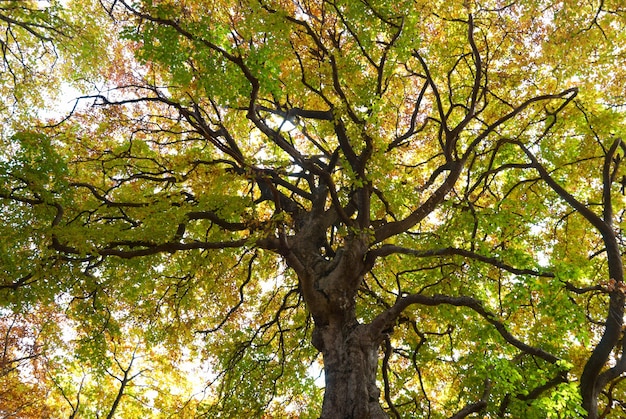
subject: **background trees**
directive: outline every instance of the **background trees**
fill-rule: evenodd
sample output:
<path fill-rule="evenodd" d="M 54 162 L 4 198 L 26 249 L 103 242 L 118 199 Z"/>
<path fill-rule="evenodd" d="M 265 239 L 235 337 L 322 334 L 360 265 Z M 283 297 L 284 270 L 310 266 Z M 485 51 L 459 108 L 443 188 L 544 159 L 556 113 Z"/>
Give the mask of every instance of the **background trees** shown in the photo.
<path fill-rule="evenodd" d="M 66 9 L 75 37 L 66 40 L 63 79 L 89 89 L 64 124 L 21 126 L 4 139 L 0 196 L 3 208 L 2 292 L 6 318 L 49 310 L 38 322 L 55 319 L 36 339 L 45 372 L 34 381 L 50 393 L 46 408 L 71 415 L 251 417 L 255 416 L 346 417 L 466 417 L 477 412 L 486 417 L 566 417 L 619 415 L 622 410 L 622 336 L 624 293 L 620 225 L 623 211 L 621 86 L 623 14 L 619 4 L 577 5 L 536 2 L 441 4 L 415 2 L 242 1 L 235 4 L 155 1 L 135 3 L 116 1 Z M 81 24 L 83 7 L 101 26 Z M 85 48 L 94 38 L 108 42 L 95 52 Z M 324 390 L 314 383 L 323 369 Z M 20 380 L 34 377 L 22 370 Z"/>

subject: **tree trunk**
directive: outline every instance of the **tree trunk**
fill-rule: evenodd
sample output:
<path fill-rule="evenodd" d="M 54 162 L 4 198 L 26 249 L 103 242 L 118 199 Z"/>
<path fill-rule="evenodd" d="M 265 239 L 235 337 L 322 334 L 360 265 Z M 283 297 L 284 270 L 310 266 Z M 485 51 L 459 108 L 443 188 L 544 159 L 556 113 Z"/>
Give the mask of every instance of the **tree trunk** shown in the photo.
<path fill-rule="evenodd" d="M 380 391 L 376 384 L 376 377 L 378 365 L 378 350 L 379 342 L 370 335 L 367 326 L 361 325 L 350 327 L 335 325 L 317 326 L 314 335 L 314 345 L 323 353 L 325 380 L 326 384 L 321 419 L 385 419 L 389 418 L 380 405 Z"/>
<path fill-rule="evenodd" d="M 623 373 L 626 368 L 623 359 L 626 355 L 622 352 L 615 365 L 605 370 L 612 353 L 623 339 L 624 314 L 625 296 L 623 291 L 624 277 L 624 268 L 621 250 L 612 229 L 607 233 L 603 233 L 603 238 L 606 248 L 611 290 L 608 311 L 602 336 L 600 340 L 593 350 L 584 367 L 580 380 L 580 387 L 582 398 L 582 406 L 587 412 L 586 419 L 599 419 L 598 402 L 598 397 L 610 381 Z M 606 218 L 610 221 L 612 217 L 610 211 Z M 609 198 L 604 199 L 609 203 Z"/>
<path fill-rule="evenodd" d="M 380 391 L 376 384 L 378 364 L 378 349 L 384 338 L 383 334 L 373 326 L 359 323 L 355 314 L 356 296 L 366 268 L 364 262 L 368 246 L 368 239 L 365 235 L 346 240 L 345 245 L 339 248 L 331 260 L 327 260 L 319 254 L 319 244 L 325 240 L 325 230 L 314 224 L 303 227 L 297 240 L 291 240 L 292 247 L 286 255 L 287 262 L 298 274 L 301 291 L 315 324 L 312 336 L 312 344 L 322 353 L 326 386 L 320 419 L 389 419 L 380 404 Z"/>

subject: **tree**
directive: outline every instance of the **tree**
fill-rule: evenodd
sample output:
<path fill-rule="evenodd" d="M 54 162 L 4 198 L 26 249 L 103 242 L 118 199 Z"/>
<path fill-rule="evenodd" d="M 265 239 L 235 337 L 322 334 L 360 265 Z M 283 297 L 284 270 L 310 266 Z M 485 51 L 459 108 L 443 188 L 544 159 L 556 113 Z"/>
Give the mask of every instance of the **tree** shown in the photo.
<path fill-rule="evenodd" d="M 124 408 L 154 416 L 176 413 L 214 417 L 291 416 L 333 418 L 466 417 L 479 412 L 485 417 L 607 417 L 625 410 L 623 317 L 625 289 L 622 262 L 623 168 L 623 37 L 626 11 L 618 4 L 585 5 L 524 2 L 316 1 L 213 1 L 103 1 L 99 12 L 109 17 L 107 54 L 91 77 L 108 85 L 80 99 L 92 104 L 56 126 L 16 132 L 1 160 L 5 282 L 0 285 L 9 309 L 26 312 L 34 304 L 51 304 L 66 315 L 77 336 L 67 351 L 91 369 L 93 384 L 106 380 L 111 391 L 91 398 L 107 407 L 95 410 L 109 416 Z M 162 388 L 163 378 L 181 373 L 182 353 L 207 366 L 203 394 L 181 402 L 176 390 Z M 70 383 L 62 372 L 51 379 L 58 393 L 77 415 L 87 373 Z M 319 352 L 324 382 L 323 400 L 313 381 Z M 162 397 L 140 392 L 150 374 Z M 162 367 L 171 357 L 177 373 Z M 139 403 L 124 403 L 128 390 Z"/>

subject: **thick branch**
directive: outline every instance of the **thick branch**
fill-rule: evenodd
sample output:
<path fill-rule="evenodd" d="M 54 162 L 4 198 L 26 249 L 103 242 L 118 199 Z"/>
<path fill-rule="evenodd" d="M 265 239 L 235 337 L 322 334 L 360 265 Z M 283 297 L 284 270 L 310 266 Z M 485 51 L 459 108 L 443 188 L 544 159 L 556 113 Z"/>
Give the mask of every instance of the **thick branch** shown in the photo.
<path fill-rule="evenodd" d="M 487 379 L 485 383 L 485 388 L 481 399 L 473 403 L 468 404 L 461 410 L 454 415 L 449 418 L 451 419 L 461 419 L 465 418 L 471 414 L 480 412 L 486 408 L 490 393 L 491 389 L 491 382 Z"/>
<path fill-rule="evenodd" d="M 91 254 L 105 257 L 110 256 L 115 256 L 125 259 L 153 255 L 161 253 L 174 253 L 179 251 L 239 248 L 244 247 L 250 243 L 248 239 L 241 239 L 232 241 L 210 242 L 197 241 L 187 242 L 168 242 L 159 244 L 143 242 L 131 242 L 123 243 L 126 248 L 105 247 L 100 249 L 95 249 Z M 53 236 L 51 248 L 67 255 L 85 256 L 83 252 L 76 248 L 69 245 L 63 244 L 55 237 Z M 274 250 L 278 249 L 278 243 L 272 238 L 258 239 L 253 245 L 259 248 Z M 133 246 L 142 247 L 139 249 L 132 249 Z"/>
<path fill-rule="evenodd" d="M 517 275 L 529 275 L 543 277 L 554 278 L 555 274 L 551 272 L 517 268 L 507 264 L 496 258 L 478 254 L 478 253 L 462 249 L 449 247 L 440 249 L 428 250 L 423 251 L 392 245 L 384 245 L 369 252 L 366 258 L 366 262 L 373 264 L 377 258 L 387 256 L 393 254 L 404 254 L 419 257 L 429 257 L 452 256 L 457 255 L 489 264 Z"/>
<path fill-rule="evenodd" d="M 578 200 L 555 181 L 550 175 L 543 165 L 539 163 L 539 162 L 533 153 L 520 141 L 511 141 L 520 147 L 531 161 L 534 169 L 537 170 L 543 181 L 547 183 L 549 187 L 555 191 L 559 196 L 578 212 L 600 232 L 603 236 L 614 237 L 614 234 L 607 224 L 596 214 L 592 211 L 584 204 Z"/>
<path fill-rule="evenodd" d="M 399 221 L 389 223 L 384 225 L 375 231 L 374 238 L 374 243 L 379 243 L 388 238 L 407 231 L 428 216 L 445 198 L 449 191 L 451 191 L 461 173 L 464 161 L 458 161 L 450 164 L 450 172 L 445 180 L 431 195 L 427 200 L 408 216 L 404 219 Z"/>
<path fill-rule="evenodd" d="M 613 223 L 613 209 L 611 195 L 611 188 L 613 181 L 613 175 L 611 168 L 616 151 L 621 143 L 621 138 L 616 138 L 606 154 L 604 159 L 603 170 L 603 215 L 605 223 L 612 225 Z"/>
<path fill-rule="evenodd" d="M 502 337 L 509 343 L 525 353 L 538 357 L 552 364 L 556 363 L 560 359 L 555 356 L 542 349 L 531 346 L 519 340 L 510 333 L 496 315 L 484 308 L 480 300 L 466 296 L 461 296 L 457 297 L 448 295 L 436 294 L 432 296 L 428 296 L 420 294 L 412 294 L 398 299 L 394 305 L 377 316 L 370 324 L 372 336 L 380 335 L 381 331 L 386 330 L 393 326 L 395 321 L 402 312 L 411 305 L 415 304 L 429 306 L 436 306 L 444 304 L 462 307 L 468 307 L 478 314 L 495 327 Z"/>

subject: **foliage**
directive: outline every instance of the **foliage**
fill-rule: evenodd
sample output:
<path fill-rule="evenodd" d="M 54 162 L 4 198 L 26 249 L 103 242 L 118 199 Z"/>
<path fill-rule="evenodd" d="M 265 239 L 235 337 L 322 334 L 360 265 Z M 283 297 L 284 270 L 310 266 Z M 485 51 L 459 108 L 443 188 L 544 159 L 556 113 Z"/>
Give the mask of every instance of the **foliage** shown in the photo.
<path fill-rule="evenodd" d="M 1 109 L 0 202 L 3 216 L 0 249 L 1 414 L 25 417 L 348 417 L 337 409 L 344 404 L 361 417 L 520 417 L 527 418 L 622 417 L 626 401 L 623 320 L 626 290 L 622 263 L 624 203 L 624 42 L 626 11 L 620 2 L 472 1 L 305 1 L 261 0 L 221 1 L 0 2 L 4 75 L 0 80 L 0 95 L 14 103 Z M 69 85 L 83 90 L 71 113 L 51 122 L 42 101 Z M 38 403 L 28 403 L 26 394 L 37 394 Z"/>

